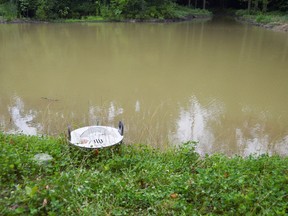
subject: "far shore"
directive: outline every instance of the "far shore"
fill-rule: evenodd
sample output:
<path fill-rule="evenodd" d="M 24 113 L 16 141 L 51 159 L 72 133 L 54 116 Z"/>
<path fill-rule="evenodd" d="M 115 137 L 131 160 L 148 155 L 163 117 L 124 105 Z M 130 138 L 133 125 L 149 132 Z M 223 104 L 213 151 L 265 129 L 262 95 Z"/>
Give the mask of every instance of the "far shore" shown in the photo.
<path fill-rule="evenodd" d="M 195 20 L 210 19 L 214 16 L 212 15 L 190 15 L 182 18 L 168 19 L 151 19 L 143 20 L 135 19 L 113 20 L 107 20 L 103 19 L 99 20 L 79 19 L 75 19 L 71 20 L 67 19 L 59 20 L 44 20 L 26 19 L 28 18 L 23 19 L 19 18 L 12 20 L 7 21 L 0 17 L 0 24 L 20 24 L 25 23 L 38 24 L 59 23 L 90 23 L 111 22 L 117 22 L 138 23 L 168 23 L 179 22 Z M 239 16 L 235 18 L 238 21 L 247 23 L 267 29 L 274 31 L 283 32 L 288 32 L 288 23 L 270 22 L 272 23 L 260 23 L 255 21 L 255 20 Z"/>
<path fill-rule="evenodd" d="M 287 32 L 288 34 L 288 23 L 278 23 L 274 22 L 270 23 L 261 23 L 257 22 L 254 20 L 242 17 L 238 17 L 235 19 L 241 22 L 245 22 L 250 24 L 253 25 L 257 26 L 274 31 L 283 32 Z"/>
<path fill-rule="evenodd" d="M 96 22 L 94 23 L 103 22 L 121 22 L 142 23 L 168 23 L 177 22 L 188 21 L 196 19 L 208 19 L 212 18 L 212 15 L 202 15 L 197 14 L 193 15 L 189 15 L 185 17 L 180 18 L 162 19 L 132 19 L 114 20 L 102 19 L 98 20 L 80 19 L 70 19 L 50 20 L 40 20 L 24 18 L 23 19 L 19 18 L 12 20 L 7 21 L 0 17 L 0 24 L 10 24 L 33 23 L 37 24 L 56 23 L 87 23 Z"/>

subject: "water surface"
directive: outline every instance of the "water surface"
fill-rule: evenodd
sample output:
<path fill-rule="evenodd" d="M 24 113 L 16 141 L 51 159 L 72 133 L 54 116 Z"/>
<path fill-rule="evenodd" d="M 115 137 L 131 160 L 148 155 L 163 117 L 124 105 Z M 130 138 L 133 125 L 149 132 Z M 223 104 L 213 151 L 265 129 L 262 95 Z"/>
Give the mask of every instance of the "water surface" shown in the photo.
<path fill-rule="evenodd" d="M 74 128 L 95 124 L 115 126 L 120 119 L 125 123 L 125 143 L 144 143 L 163 148 L 189 141 L 198 141 L 197 151 L 202 154 L 220 153 L 245 155 L 263 153 L 288 155 L 288 37 L 287 33 L 275 32 L 243 24 L 224 18 L 216 18 L 212 20 L 175 23 L 111 23 L 45 24 L 0 24 L 0 130 L 16 133 L 57 135 L 66 132 L 67 125 L 71 124 Z"/>

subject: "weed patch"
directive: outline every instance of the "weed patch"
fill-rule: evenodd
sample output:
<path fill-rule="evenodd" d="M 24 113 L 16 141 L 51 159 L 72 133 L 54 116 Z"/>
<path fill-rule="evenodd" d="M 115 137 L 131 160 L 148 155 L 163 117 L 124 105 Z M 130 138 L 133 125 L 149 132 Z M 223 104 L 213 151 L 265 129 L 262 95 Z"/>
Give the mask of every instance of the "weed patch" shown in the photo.
<path fill-rule="evenodd" d="M 265 13 L 257 11 L 251 11 L 249 14 L 247 10 L 239 10 L 235 12 L 235 15 L 239 17 L 244 18 L 244 20 L 249 20 L 256 23 L 261 24 L 274 24 L 272 25 L 279 24 L 283 24 L 288 22 L 288 17 L 286 13 L 278 12 L 267 12 Z"/>
<path fill-rule="evenodd" d="M 11 20 L 15 19 L 17 16 L 17 9 L 16 5 L 15 5 L 10 2 L 5 2 L 7 3 L 3 3 L 1 4 L 0 2 L 0 22 L 1 20 L 1 19 L 10 21 Z"/>
<path fill-rule="evenodd" d="M 7 215 L 147 215 L 178 215 L 207 214 L 226 214 L 235 215 L 250 214 L 285 215 L 288 211 L 288 159 L 276 156 L 270 157 L 266 155 L 257 158 L 252 156 L 245 158 L 238 157 L 228 158 L 222 155 L 213 155 L 202 158 L 194 151 L 195 143 L 190 142 L 183 145 L 179 148 L 173 148 L 163 151 L 144 145 L 136 145 L 131 146 L 123 145 L 101 150 L 98 155 L 91 151 L 82 150 L 69 145 L 64 137 L 56 138 L 16 135 L 9 135 L 0 133 L 0 176 L 1 180 L 0 191 L 0 215 Z M 34 154 L 45 153 L 52 156 L 53 160 L 43 165 L 37 164 L 34 159 Z"/>

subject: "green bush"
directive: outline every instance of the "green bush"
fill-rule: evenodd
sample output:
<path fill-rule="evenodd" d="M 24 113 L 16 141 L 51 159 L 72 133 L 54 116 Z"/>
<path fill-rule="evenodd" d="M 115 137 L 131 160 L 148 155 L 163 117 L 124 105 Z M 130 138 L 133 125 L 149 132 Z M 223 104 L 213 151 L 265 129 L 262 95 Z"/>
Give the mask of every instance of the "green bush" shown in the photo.
<path fill-rule="evenodd" d="M 162 17 L 167 19 L 168 17 L 168 19 L 177 18 L 176 15 L 176 4 L 172 3 L 166 3 L 159 7 L 159 10 Z"/>
<path fill-rule="evenodd" d="M 46 0 L 39 0 L 39 6 L 37 7 L 36 14 L 36 18 L 41 20 L 45 20 L 48 19 L 47 12 L 48 11 L 47 2 Z"/>
<path fill-rule="evenodd" d="M 240 10 L 237 10 L 235 13 L 235 15 L 240 16 L 248 15 L 249 14 L 248 10 L 242 10 L 244 9 Z"/>
<path fill-rule="evenodd" d="M 38 0 L 18 0 L 18 13 L 22 15 L 21 16 L 25 17 L 29 17 L 31 18 L 36 16 L 36 12 L 38 5 Z"/>
<path fill-rule="evenodd" d="M 114 20 L 133 19 L 145 20 L 148 19 L 168 19 L 181 18 L 194 13 L 200 14 L 204 11 L 202 10 L 192 12 L 190 8 L 181 7 L 171 0 L 112 0 L 108 1 L 102 0 L 87 0 L 83 1 L 79 0 L 25 0 L 10 1 L 4 0 L 4 3 L 0 7 L 0 16 L 7 17 L 16 18 L 17 15 L 24 18 L 35 18 L 41 20 L 66 19 L 73 20 L 77 19 L 81 20 L 85 17 L 92 16 L 101 16 L 106 19 Z M 205 15 L 210 15 L 206 12 L 204 12 Z"/>
<path fill-rule="evenodd" d="M 84 2 L 78 1 L 80 2 L 76 2 L 72 4 L 70 10 L 75 14 L 79 14 L 80 17 L 84 16 L 95 15 L 96 15 L 96 3 L 93 1 L 88 1 Z M 73 16 L 72 14 L 72 18 L 77 18 Z"/>
<path fill-rule="evenodd" d="M 109 8 L 109 6 L 105 5 L 101 5 L 100 8 L 100 15 L 105 18 L 106 18 L 106 19 L 110 17 L 111 15 Z"/>
<path fill-rule="evenodd" d="M 288 21 L 288 16 L 284 13 L 280 11 L 266 12 L 264 13 L 260 11 L 252 11 L 250 12 L 252 13 L 248 14 L 247 10 L 239 10 L 234 13 L 238 16 L 242 17 L 245 19 L 251 20 L 261 24 L 267 24 L 272 23 L 270 24 L 277 23 L 284 23 Z"/>
<path fill-rule="evenodd" d="M 16 5 L 10 2 L 8 2 L 0 4 L 0 18 L 1 16 L 8 20 L 11 20 L 16 18 L 17 16 L 17 9 Z"/>
<path fill-rule="evenodd" d="M 275 20 L 274 17 L 274 16 L 262 14 L 258 14 L 260 15 L 257 15 L 255 19 L 256 21 L 256 22 L 260 23 L 264 23 L 264 24 L 273 22 Z"/>

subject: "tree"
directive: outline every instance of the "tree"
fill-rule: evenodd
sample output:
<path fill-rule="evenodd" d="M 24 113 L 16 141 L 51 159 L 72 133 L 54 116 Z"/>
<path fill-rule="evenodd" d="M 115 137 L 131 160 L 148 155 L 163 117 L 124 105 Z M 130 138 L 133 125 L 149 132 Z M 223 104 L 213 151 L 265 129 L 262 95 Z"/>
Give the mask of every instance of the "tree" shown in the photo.
<path fill-rule="evenodd" d="M 248 13 L 250 13 L 251 9 L 251 4 L 252 0 L 248 0 Z"/>
<path fill-rule="evenodd" d="M 23 16 L 28 17 L 29 0 L 19 0 L 19 5 L 21 13 Z"/>
<path fill-rule="evenodd" d="M 267 7 L 269 2 L 269 0 L 262 0 L 262 11 L 265 12 L 267 11 Z"/>
<path fill-rule="evenodd" d="M 254 0 L 254 10 L 258 10 L 259 8 L 259 0 Z"/>

